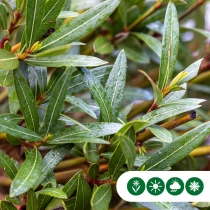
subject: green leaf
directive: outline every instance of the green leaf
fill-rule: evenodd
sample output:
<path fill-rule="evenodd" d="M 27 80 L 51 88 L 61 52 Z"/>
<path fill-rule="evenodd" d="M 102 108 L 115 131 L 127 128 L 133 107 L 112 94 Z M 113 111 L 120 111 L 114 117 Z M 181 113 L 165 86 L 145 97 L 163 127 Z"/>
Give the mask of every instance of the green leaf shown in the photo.
<path fill-rule="evenodd" d="M 67 199 L 67 195 L 63 192 L 64 191 L 58 188 L 46 188 L 44 189 L 43 189 L 39 191 L 36 192 L 36 195 L 43 194 L 58 198 L 65 199 Z"/>
<path fill-rule="evenodd" d="M 35 68 L 36 70 L 37 78 L 41 94 L 44 94 L 46 89 L 47 81 L 47 68 L 43 67 L 37 67 Z"/>
<path fill-rule="evenodd" d="M 88 143 L 105 144 L 109 144 L 109 142 L 99 138 L 93 137 L 95 136 L 83 135 L 80 135 L 76 136 L 71 136 L 71 138 L 69 139 L 56 139 L 58 140 L 54 139 L 53 141 L 53 139 L 48 141 L 47 143 L 50 144 L 54 144 L 58 145 L 60 144 L 77 143 L 84 143 L 88 142 Z"/>
<path fill-rule="evenodd" d="M 99 156 L 98 148 L 96 144 L 92 143 L 90 143 L 86 142 L 83 147 L 83 152 L 86 159 L 91 162 L 96 163 L 98 162 L 100 157 Z"/>
<path fill-rule="evenodd" d="M 89 129 L 89 130 L 83 128 L 77 125 L 65 129 L 65 131 L 59 134 L 53 135 L 49 140 L 49 141 L 53 140 L 60 141 L 67 139 L 67 140 L 71 138 L 73 136 L 79 136 L 84 135 L 92 137 L 92 136 L 97 137 L 98 137 L 115 134 L 123 125 L 122 124 L 114 123 L 92 123 L 90 124 L 84 124 L 85 127 Z"/>
<path fill-rule="evenodd" d="M 26 24 L 25 28 L 26 42 L 26 48 L 29 49 L 31 48 L 35 41 L 37 41 L 40 37 L 39 32 L 39 28 L 42 21 L 42 18 L 44 13 L 45 5 L 45 1 L 41 0 L 32 0 L 27 2 L 26 13 Z"/>
<path fill-rule="evenodd" d="M 31 55 L 31 57 L 36 58 L 45 57 L 49 57 L 58 56 L 67 52 L 71 46 L 70 44 L 66 44 L 68 45 L 64 45 L 60 46 L 50 49 L 47 50 L 42 52 Z"/>
<path fill-rule="evenodd" d="M 92 180 L 96 179 L 96 178 L 99 174 L 99 164 L 97 163 L 92 163 L 89 168 L 88 171 L 88 177 Z"/>
<path fill-rule="evenodd" d="M 144 41 L 146 45 L 154 51 L 158 56 L 159 57 L 161 57 L 161 42 L 159 40 L 148 34 L 142 33 L 131 33 L 134 35 L 139 39 Z"/>
<path fill-rule="evenodd" d="M 81 74 L 77 74 L 79 75 L 72 76 L 70 84 L 68 89 L 68 93 L 69 95 L 73 95 L 85 90 L 88 89 L 87 85 L 83 78 L 82 78 Z M 90 71 L 101 83 L 105 83 L 112 68 L 112 67 L 110 64 L 109 66 L 105 66 L 92 69 Z"/>
<path fill-rule="evenodd" d="M 190 28 L 181 26 L 181 30 L 185 30 L 183 31 L 188 30 L 195 32 L 196 32 L 202 35 L 208 39 L 210 38 L 210 32 L 206 30 L 195 28 Z"/>
<path fill-rule="evenodd" d="M 30 65 L 39 66 L 52 67 L 71 66 L 78 66 L 76 67 L 82 66 L 80 67 L 85 66 L 89 67 L 94 66 L 99 66 L 108 63 L 98 58 L 92 56 L 76 55 L 61 55 L 59 56 L 50 57 L 38 58 L 30 58 L 23 60 Z M 1 63 L 1 59 L 0 61 Z M 0 66 L 1 68 L 1 64 Z"/>
<path fill-rule="evenodd" d="M 36 189 L 39 185 L 46 177 L 50 172 L 54 170 L 58 163 L 60 163 L 67 153 L 69 153 L 72 147 L 71 145 L 61 145 L 63 146 L 58 146 L 54 148 L 49 152 L 47 154 L 44 158 L 43 161 L 43 166 L 42 171 L 36 183 L 33 188 L 34 189 Z"/>
<path fill-rule="evenodd" d="M 163 98 L 163 96 L 161 90 L 159 88 L 154 82 L 147 74 L 147 73 L 141 70 L 139 70 L 150 82 L 152 86 L 154 93 L 154 103 L 159 104 L 162 102 Z"/>
<path fill-rule="evenodd" d="M 176 84 L 180 85 L 189 81 L 195 77 L 197 76 L 199 69 L 200 66 L 202 61 L 204 60 L 202 59 L 201 59 L 197 61 L 192 64 L 183 71 L 189 73 Z"/>
<path fill-rule="evenodd" d="M 19 100 L 19 102 L 21 109 L 22 112 L 28 128 L 33 131 L 38 132 L 39 126 L 39 118 L 38 111 L 36 107 L 36 104 L 34 100 L 33 94 L 28 85 L 26 81 L 20 73 L 16 70 L 13 75 L 14 75 L 14 82 L 16 90 L 17 95 Z"/>
<path fill-rule="evenodd" d="M 14 113 L 13 114 L 17 113 L 20 108 L 19 102 L 17 96 L 14 84 L 13 84 L 9 86 L 8 89 L 8 93 L 9 107 L 10 113 Z"/>
<path fill-rule="evenodd" d="M 99 105 L 100 111 L 100 115 L 101 119 L 100 121 L 108 122 L 112 122 L 112 110 L 111 103 L 104 88 L 94 75 L 86 68 L 82 67 L 84 68 L 79 68 L 79 70 L 85 81 L 98 105 Z"/>
<path fill-rule="evenodd" d="M 179 101 L 171 102 L 170 103 L 161 105 L 159 109 L 151 111 L 138 119 L 143 120 L 150 122 L 147 125 L 142 127 L 141 130 L 149 126 L 162 121 L 162 120 L 167 119 L 175 115 L 176 115 L 192 110 L 200 107 L 202 105 L 198 105 L 203 102 L 205 101 L 201 99 L 180 99 Z"/>
<path fill-rule="evenodd" d="M 13 161 L 15 160 L 10 159 L 10 158 L 4 151 L 0 150 L 0 167 L 3 168 L 7 175 L 13 180 L 17 173 L 18 169 L 16 166 L 15 162 Z"/>
<path fill-rule="evenodd" d="M 19 139 L 15 137 L 8 134 L 6 134 L 7 141 L 12 145 L 15 146 L 22 144 L 21 143 Z"/>
<path fill-rule="evenodd" d="M 67 210 L 67 209 L 63 200 L 64 199 L 54 198 L 49 204 L 46 208 L 45 210 L 52 210 L 55 209 L 53 210 L 58 209 Z"/>
<path fill-rule="evenodd" d="M 72 68 L 68 69 L 64 72 L 64 73 L 59 79 L 53 89 L 53 91 L 50 98 L 47 109 L 44 121 L 45 121 L 46 133 L 49 133 L 53 128 L 56 124 L 57 121 L 60 116 L 65 99 L 69 82 L 70 80 L 70 76 L 72 72 Z"/>
<path fill-rule="evenodd" d="M 210 122 L 208 122 L 203 124 L 189 131 L 183 135 L 177 138 L 171 143 L 165 146 L 157 152 L 150 157 L 151 158 L 147 160 L 144 165 L 145 170 L 164 170 L 164 169 L 173 165 L 178 162 L 189 154 L 192 150 L 196 148 L 200 145 L 210 132 Z"/>
<path fill-rule="evenodd" d="M 78 179 L 78 186 L 77 190 L 76 199 L 75 203 L 74 210 L 85 210 L 90 209 L 90 203 L 91 195 L 91 191 L 89 186 L 83 177 L 81 173 Z"/>
<path fill-rule="evenodd" d="M 149 59 L 150 60 L 148 55 L 144 50 L 137 39 L 135 37 L 131 36 L 130 36 L 122 43 L 118 44 L 118 48 L 122 50 L 123 49 L 124 49 L 127 57 L 133 61 L 138 63 L 147 64 L 149 63 Z"/>
<path fill-rule="evenodd" d="M 111 185 L 109 184 L 104 184 L 100 186 L 99 186 L 93 194 L 91 198 L 91 209 L 94 210 L 99 210 L 97 209 L 103 210 L 107 210 L 109 208 L 109 204 L 112 196 L 112 192 Z"/>
<path fill-rule="evenodd" d="M 0 117 L 0 119 L 4 120 L 8 122 L 11 122 L 16 124 L 20 123 L 23 119 L 23 117 L 19 115 L 15 114 L 7 113 L 3 114 L 1 114 Z"/>
<path fill-rule="evenodd" d="M 102 54 L 109 54 L 113 52 L 114 51 L 114 47 L 110 41 L 109 41 L 107 37 L 102 36 L 98 36 L 95 40 L 93 46 L 95 52 Z"/>
<path fill-rule="evenodd" d="M 68 198 L 72 195 L 77 188 L 78 183 L 78 179 L 81 174 L 82 174 L 81 171 L 79 171 L 65 184 L 66 185 L 62 188 L 63 192 L 65 192 Z"/>
<path fill-rule="evenodd" d="M 47 90 L 48 95 L 50 93 L 51 93 L 54 87 L 59 79 L 65 71 L 66 68 L 64 67 L 60 67 L 62 68 L 57 68 L 52 74 L 46 88 Z"/>
<path fill-rule="evenodd" d="M 31 142 L 38 141 L 42 141 L 42 138 L 34 132 L 22 127 L 10 122 L 8 122 L 4 120 L 0 119 L 0 132 L 4 132 L 18 138 L 23 139 L 24 139 Z"/>
<path fill-rule="evenodd" d="M 18 58 L 13 54 L 3 49 L 0 49 L 0 69 L 9 70 L 13 70 L 17 68 L 18 68 L 19 64 Z"/>
<path fill-rule="evenodd" d="M 0 26 L 3 30 L 7 29 L 7 11 L 5 5 L 2 3 L 0 3 Z"/>
<path fill-rule="evenodd" d="M 162 104 L 171 103 L 169 102 L 177 101 L 182 98 L 185 94 L 187 89 L 187 85 L 188 84 L 184 83 L 181 85 L 180 86 L 183 90 L 171 92 L 169 94 L 165 96 L 162 102 Z"/>
<path fill-rule="evenodd" d="M 136 151 L 134 143 L 131 139 L 126 136 L 119 136 L 120 145 L 125 158 L 128 166 L 128 170 L 132 170 L 132 168 L 133 168 L 136 156 Z"/>
<path fill-rule="evenodd" d="M 160 67 L 159 74 L 158 85 L 161 90 L 167 85 L 173 74 L 174 69 L 176 62 L 178 50 L 179 42 L 179 26 L 175 4 L 169 1 L 168 6 L 166 12 L 164 24 L 164 31 L 162 45 L 162 51 Z"/>
<path fill-rule="evenodd" d="M 1 201 L 0 205 L 1 203 L 0 207 L 1 205 L 1 210 L 17 210 L 17 208 L 13 205 L 12 204 L 5 201 Z"/>
<path fill-rule="evenodd" d="M 112 120 L 116 122 L 118 116 L 122 105 L 123 96 L 125 84 L 126 76 L 127 63 L 126 58 L 126 56 L 123 49 L 119 54 L 111 71 L 108 79 L 106 85 L 106 91 L 111 103 L 112 111 Z"/>
<path fill-rule="evenodd" d="M 36 184 L 36 183 L 39 179 L 42 172 L 42 158 L 40 153 L 37 148 L 34 148 L 29 154 L 19 170 L 12 183 L 10 189 L 10 196 L 13 197 L 20 195 L 26 192 Z"/>
<path fill-rule="evenodd" d="M 21 199 L 14 197 L 16 198 L 11 198 L 8 194 L 5 198 L 5 200 L 9 202 L 10 203 L 21 205 L 25 204 L 20 200 Z"/>
<path fill-rule="evenodd" d="M 170 143 L 172 142 L 173 138 L 171 132 L 166 129 L 165 128 L 158 125 L 153 125 L 149 127 L 149 129 L 156 137 L 165 142 Z"/>
<path fill-rule="evenodd" d="M 66 24 L 50 36 L 43 41 L 43 44 L 41 48 L 41 51 L 54 47 L 66 44 L 68 44 L 81 38 L 92 31 L 108 18 L 111 13 L 113 12 L 120 2 L 120 0 L 109 0 L 97 5 L 78 16 L 71 21 Z"/>
<path fill-rule="evenodd" d="M 6 70 L 0 69 L 0 86 L 6 87 L 12 84 L 13 82 L 13 72 L 9 70 Z"/>
<path fill-rule="evenodd" d="M 38 194 L 38 209 L 41 210 L 46 209 L 46 207 L 52 199 L 52 197 L 45 194 L 44 195 L 40 194 L 39 196 Z M 43 189 L 47 188 L 51 186 L 50 182 L 49 184 L 48 184 L 41 189 Z"/>
<path fill-rule="evenodd" d="M 93 117 L 93 118 L 97 119 L 97 116 L 96 115 L 88 104 L 87 104 L 82 100 L 80 98 L 68 95 L 67 94 L 65 101 L 80 108 L 81 109 L 86 113 Z"/>
<path fill-rule="evenodd" d="M 34 190 L 32 189 L 30 189 L 27 194 L 27 199 L 26 210 L 38 210 L 38 201 Z"/>
<path fill-rule="evenodd" d="M 54 28 L 55 23 L 58 16 L 65 2 L 65 0 L 49 0 L 45 2 L 45 6 L 43 15 L 39 28 L 37 32 L 37 37 L 41 37 L 44 33 L 46 33 L 49 28 Z"/>
<path fill-rule="evenodd" d="M 127 1 L 125 0 L 121 0 L 121 1 L 118 8 L 119 10 L 120 16 L 124 24 L 124 26 L 127 26 L 127 12 L 128 6 L 129 6 Z"/>
<path fill-rule="evenodd" d="M 75 205 L 75 203 L 76 197 L 71 197 L 73 198 L 70 198 L 66 200 L 65 199 L 65 204 L 67 209 L 73 209 Z"/>
<path fill-rule="evenodd" d="M 57 18 L 65 18 L 76 17 L 80 14 L 79 13 L 71 11 L 61 11 Z"/>
<path fill-rule="evenodd" d="M 115 151 L 113 153 L 109 162 L 108 170 L 111 178 L 113 180 L 117 180 L 119 172 L 122 167 L 125 163 L 126 161 L 125 157 L 121 148 L 121 144 L 120 141 L 116 147 Z"/>

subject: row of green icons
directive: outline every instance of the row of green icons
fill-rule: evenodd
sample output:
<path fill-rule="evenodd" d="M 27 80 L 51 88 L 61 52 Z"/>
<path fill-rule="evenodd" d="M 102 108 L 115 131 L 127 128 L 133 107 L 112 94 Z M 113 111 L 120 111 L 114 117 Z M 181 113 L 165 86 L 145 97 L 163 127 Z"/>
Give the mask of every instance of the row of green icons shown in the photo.
<path fill-rule="evenodd" d="M 166 189 L 169 194 L 176 196 L 176 195 L 180 195 L 184 190 L 184 183 L 181 179 L 177 177 L 173 177 L 168 180 L 165 188 L 165 184 L 163 180 L 158 177 L 154 177 L 150 179 L 149 180 L 145 186 L 145 182 L 142 179 L 138 177 L 134 177 L 129 180 L 127 184 L 127 188 L 130 194 L 137 196 L 138 195 L 142 194 L 145 190 L 147 187 L 147 191 L 152 195 L 157 196 L 161 194 Z M 189 194 L 194 196 L 198 195 L 203 191 L 204 187 L 202 180 L 196 177 L 191 177 L 193 178 L 188 179 L 185 185 L 186 190 Z"/>

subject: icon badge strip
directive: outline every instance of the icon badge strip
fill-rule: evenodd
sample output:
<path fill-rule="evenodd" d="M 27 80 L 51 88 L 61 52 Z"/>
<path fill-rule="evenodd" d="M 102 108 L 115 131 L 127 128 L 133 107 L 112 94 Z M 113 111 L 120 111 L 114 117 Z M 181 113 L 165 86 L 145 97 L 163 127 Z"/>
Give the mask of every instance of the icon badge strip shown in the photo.
<path fill-rule="evenodd" d="M 210 187 L 210 183 L 207 178 L 210 176 L 210 172 L 206 171 L 205 172 L 197 171 L 160 171 L 156 172 L 152 171 L 141 171 L 139 172 L 126 172 L 118 179 L 117 184 L 117 190 L 119 195 L 125 200 L 132 202 L 140 201 L 151 202 L 183 202 L 190 202 L 192 201 L 205 202 L 209 201 Z"/>

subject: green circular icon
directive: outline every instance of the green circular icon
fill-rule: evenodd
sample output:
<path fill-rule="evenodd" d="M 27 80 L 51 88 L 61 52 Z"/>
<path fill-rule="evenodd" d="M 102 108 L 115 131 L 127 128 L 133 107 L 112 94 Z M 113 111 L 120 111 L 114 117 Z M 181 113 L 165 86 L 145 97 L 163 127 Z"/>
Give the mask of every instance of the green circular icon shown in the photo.
<path fill-rule="evenodd" d="M 141 178 L 137 177 L 133 177 L 135 178 L 131 178 L 128 182 L 127 184 L 127 188 L 129 192 L 129 193 L 136 196 L 141 194 L 143 193 L 145 189 L 145 185 L 144 181 Z"/>
<path fill-rule="evenodd" d="M 169 179 L 166 184 L 166 188 L 169 194 L 174 195 L 174 196 L 178 195 L 182 193 L 184 189 L 184 183 L 180 178 L 176 177 L 173 177 Z"/>
<path fill-rule="evenodd" d="M 165 188 L 165 184 L 164 184 L 163 180 L 157 177 L 153 177 L 155 178 L 151 178 L 147 183 L 147 191 L 152 195 L 159 195 L 163 192 Z"/>
<path fill-rule="evenodd" d="M 189 179 L 188 180 L 186 183 L 185 187 L 187 191 L 189 194 L 194 196 L 198 195 L 202 192 L 204 188 L 204 184 L 203 184 L 202 180 L 196 177 L 193 177 Z"/>

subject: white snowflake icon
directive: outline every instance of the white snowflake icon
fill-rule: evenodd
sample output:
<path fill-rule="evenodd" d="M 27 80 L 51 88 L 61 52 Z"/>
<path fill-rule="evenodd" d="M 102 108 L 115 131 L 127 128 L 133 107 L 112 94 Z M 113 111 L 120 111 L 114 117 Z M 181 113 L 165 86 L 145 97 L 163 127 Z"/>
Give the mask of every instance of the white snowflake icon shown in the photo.
<path fill-rule="evenodd" d="M 190 186 L 189 186 L 191 191 L 195 191 L 193 192 L 199 191 L 200 186 L 198 182 L 194 181 L 192 182 L 190 182 Z"/>

